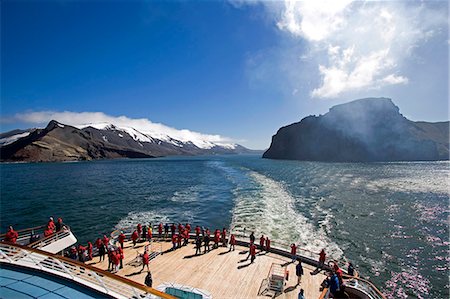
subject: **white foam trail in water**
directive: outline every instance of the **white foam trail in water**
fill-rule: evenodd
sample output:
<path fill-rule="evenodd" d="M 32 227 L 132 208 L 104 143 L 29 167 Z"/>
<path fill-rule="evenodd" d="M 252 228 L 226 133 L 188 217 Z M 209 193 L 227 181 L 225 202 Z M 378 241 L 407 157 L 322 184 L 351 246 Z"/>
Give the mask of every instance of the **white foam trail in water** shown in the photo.
<path fill-rule="evenodd" d="M 189 202 L 193 202 L 197 200 L 199 196 L 199 186 L 192 186 L 180 191 L 176 191 L 173 195 L 170 200 L 174 202 L 185 203 Z"/>
<path fill-rule="evenodd" d="M 191 211 L 183 211 L 183 216 L 176 213 L 170 212 L 161 209 L 161 210 L 150 211 L 138 212 L 131 212 L 124 218 L 120 220 L 116 227 L 118 229 L 128 227 L 135 227 L 139 223 L 143 224 L 147 224 L 151 223 L 154 225 L 161 222 L 164 223 L 169 223 L 173 222 L 177 223 L 181 221 L 188 221 L 192 223 L 194 219 L 193 215 Z"/>
<path fill-rule="evenodd" d="M 306 217 L 301 214 L 296 212 L 294 208 L 294 199 L 284 188 L 282 184 L 263 175 L 256 172 L 250 172 L 249 177 L 257 187 L 248 190 L 248 186 L 238 186 L 235 191 L 235 206 L 233 212 L 233 216 L 231 229 L 239 233 L 244 233 L 244 227 L 247 234 L 254 230 L 257 238 L 262 234 L 267 235 L 273 240 L 289 244 L 293 242 L 300 244 L 300 247 L 315 252 L 319 252 L 323 247 L 333 258 L 340 258 L 343 253 L 339 247 L 327 237 L 322 227 L 318 228 L 311 224 Z"/>

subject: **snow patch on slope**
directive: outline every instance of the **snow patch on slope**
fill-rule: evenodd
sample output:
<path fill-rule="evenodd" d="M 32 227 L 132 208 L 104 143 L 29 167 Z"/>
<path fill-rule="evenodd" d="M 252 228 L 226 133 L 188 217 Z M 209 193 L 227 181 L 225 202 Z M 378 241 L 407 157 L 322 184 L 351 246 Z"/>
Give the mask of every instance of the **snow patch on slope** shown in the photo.
<path fill-rule="evenodd" d="M 29 132 L 25 132 L 23 133 L 22 133 L 7 137 L 3 138 L 0 139 L 0 145 L 2 146 L 10 144 L 20 139 L 21 138 L 28 136 L 31 133 Z"/>

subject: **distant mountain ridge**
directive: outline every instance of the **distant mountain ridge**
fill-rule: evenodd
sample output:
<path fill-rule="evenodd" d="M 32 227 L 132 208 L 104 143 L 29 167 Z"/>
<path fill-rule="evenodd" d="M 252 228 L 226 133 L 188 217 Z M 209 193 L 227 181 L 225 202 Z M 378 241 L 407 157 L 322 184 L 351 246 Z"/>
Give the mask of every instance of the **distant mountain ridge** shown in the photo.
<path fill-rule="evenodd" d="M 43 129 L 15 130 L 0 135 L 0 161 L 16 162 L 20 161 L 32 162 L 76 161 L 85 160 L 122 158 L 145 158 L 178 155 L 227 154 L 253 153 L 253 151 L 237 144 L 228 144 L 216 143 L 198 138 L 192 141 L 175 139 L 163 134 L 158 138 L 129 127 L 118 127 L 112 124 L 91 124 L 79 128 L 63 124 L 53 120 Z"/>
<path fill-rule="evenodd" d="M 331 107 L 328 113 L 320 116 L 309 116 L 296 123 L 280 128 L 277 133 L 273 136 L 270 148 L 263 154 L 264 158 L 320 161 L 353 162 L 378 161 L 416 161 L 449 160 L 449 121 L 432 123 L 420 121 L 416 122 L 407 119 L 399 112 L 399 108 L 389 98 L 366 98 Z"/>

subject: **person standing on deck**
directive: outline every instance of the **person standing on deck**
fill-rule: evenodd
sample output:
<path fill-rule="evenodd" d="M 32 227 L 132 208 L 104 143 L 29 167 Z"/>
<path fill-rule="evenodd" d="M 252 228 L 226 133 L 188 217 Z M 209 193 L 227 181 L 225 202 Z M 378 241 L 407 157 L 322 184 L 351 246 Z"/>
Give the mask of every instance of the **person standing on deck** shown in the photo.
<path fill-rule="evenodd" d="M 142 229 L 142 240 L 145 242 L 147 239 L 147 235 L 148 229 L 146 225 L 144 224 L 143 228 Z"/>
<path fill-rule="evenodd" d="M 182 242 L 182 233 L 176 235 L 177 238 L 176 238 L 178 246 L 178 248 L 181 248 Z"/>
<path fill-rule="evenodd" d="M 123 250 L 124 246 L 123 244 L 126 238 L 125 234 L 124 234 L 122 230 L 119 236 L 118 235 L 118 240 L 121 248 L 122 248 Z"/>
<path fill-rule="evenodd" d="M 337 295 L 339 295 L 341 291 L 339 283 L 338 276 L 333 272 L 331 276 L 328 280 L 328 284 L 330 288 L 330 291 L 333 296 L 333 298 L 341 298 Z"/>
<path fill-rule="evenodd" d="M 163 228 L 163 224 L 160 222 L 158 226 L 158 236 L 160 240 L 162 237 Z"/>
<path fill-rule="evenodd" d="M 196 236 L 200 236 L 201 230 L 199 226 L 197 225 L 195 228 L 195 232 Z"/>
<path fill-rule="evenodd" d="M 265 238 L 263 234 L 260 238 L 260 247 L 261 253 L 264 249 Z"/>
<path fill-rule="evenodd" d="M 297 254 L 296 256 L 297 251 L 297 247 L 295 243 L 292 243 L 290 247 L 291 247 L 292 263 L 294 263 L 297 258 Z"/>
<path fill-rule="evenodd" d="M 151 222 L 149 226 L 148 225 L 147 234 L 147 239 L 150 243 L 152 240 L 153 234 L 153 230 Z"/>
<path fill-rule="evenodd" d="M 254 232 L 251 232 L 249 239 L 250 237 L 250 243 L 255 243 L 255 239 Z"/>
<path fill-rule="evenodd" d="M 214 233 L 214 240 L 213 238 L 214 242 L 213 249 L 218 248 L 218 246 L 220 238 L 220 232 L 217 228 Z"/>
<path fill-rule="evenodd" d="M 148 271 L 150 271 L 149 266 L 149 256 L 147 252 L 148 251 L 144 251 L 144 255 L 143 253 L 142 258 L 143 266 L 140 272 L 142 272 L 144 269 L 146 265 Z"/>
<path fill-rule="evenodd" d="M 55 223 L 56 228 L 56 232 L 59 232 L 63 227 L 63 223 L 62 218 L 58 218 L 57 221 L 56 225 Z"/>
<path fill-rule="evenodd" d="M 201 254 L 201 249 L 202 241 L 200 237 L 201 236 L 196 236 L 195 245 L 196 243 L 196 251 L 195 255 Z"/>
<path fill-rule="evenodd" d="M 188 230 L 188 234 L 190 234 L 191 230 L 191 225 L 188 223 L 186 223 L 185 228 L 186 229 Z"/>
<path fill-rule="evenodd" d="M 138 239 L 140 239 L 142 232 L 142 227 L 141 223 L 138 223 L 137 225 L 137 229 Z"/>
<path fill-rule="evenodd" d="M 166 222 L 164 228 L 165 236 L 163 237 L 167 238 L 168 236 L 169 228 L 169 224 L 167 223 Z"/>
<path fill-rule="evenodd" d="M 118 272 L 118 270 L 120 258 L 119 254 L 114 250 L 109 251 L 111 252 L 111 271 L 113 273 Z"/>
<path fill-rule="evenodd" d="M 47 228 L 52 230 L 53 232 L 56 229 L 56 225 L 54 224 L 53 217 L 50 217 L 48 222 L 47 224 Z"/>
<path fill-rule="evenodd" d="M 106 247 L 103 242 L 100 242 L 100 244 L 98 248 L 97 246 L 99 253 L 99 258 L 100 256 L 99 263 L 103 260 L 103 261 L 105 260 L 106 248 Z"/>
<path fill-rule="evenodd" d="M 352 263 L 350 261 L 348 264 L 348 269 L 347 271 L 348 275 L 353 276 L 355 275 L 355 269 Z"/>
<path fill-rule="evenodd" d="M 109 238 L 105 235 L 104 234 L 102 241 L 105 246 L 108 247 L 109 243 Z"/>
<path fill-rule="evenodd" d="M 149 287 L 152 287 L 152 282 L 153 282 L 151 273 L 148 269 L 147 274 L 145 280 L 145 285 Z"/>
<path fill-rule="evenodd" d="M 93 245 L 89 240 L 87 248 L 88 252 L 88 260 L 92 260 L 93 258 Z"/>
<path fill-rule="evenodd" d="M 270 251 L 271 241 L 267 236 L 266 238 L 266 251 L 269 252 Z"/>
<path fill-rule="evenodd" d="M 4 241 L 12 243 L 16 243 L 18 237 L 18 233 L 15 231 L 14 230 L 12 226 L 9 226 L 8 231 L 5 235 L 5 237 Z"/>
<path fill-rule="evenodd" d="M 298 299 L 305 299 L 304 294 L 304 289 L 300 289 L 300 291 L 298 295 Z"/>
<path fill-rule="evenodd" d="M 176 227 L 174 223 L 172 223 L 171 228 L 170 226 L 172 237 L 175 233 Z"/>
<path fill-rule="evenodd" d="M 222 233 L 222 245 L 223 247 L 227 247 L 227 240 L 226 238 L 227 232 L 226 228 L 223 228 Z"/>
<path fill-rule="evenodd" d="M 255 259 L 256 255 L 256 247 L 254 243 L 251 243 L 250 246 L 249 254 L 251 258 L 251 263 L 253 263 Z"/>
<path fill-rule="evenodd" d="M 123 249 L 120 247 L 117 248 L 117 252 L 120 262 L 120 269 L 124 268 L 123 267 L 123 263 L 124 255 Z"/>
<path fill-rule="evenodd" d="M 204 239 L 204 253 L 207 253 L 205 252 L 210 251 L 209 242 L 210 242 L 210 238 L 209 234 L 205 234 Z"/>
<path fill-rule="evenodd" d="M 186 246 L 188 244 L 189 240 L 189 231 L 186 227 L 184 230 L 183 236 L 184 242 L 183 241 L 183 246 Z"/>
<path fill-rule="evenodd" d="M 324 266 L 326 258 L 326 254 L 324 249 L 323 248 L 319 254 L 319 267 L 322 268 Z"/>
<path fill-rule="evenodd" d="M 235 236 L 236 235 L 232 234 L 230 236 L 230 247 L 229 251 L 233 250 L 234 252 L 235 248 L 236 242 Z"/>
<path fill-rule="evenodd" d="M 136 243 L 139 237 L 139 234 L 137 230 L 133 230 L 135 231 L 133 232 L 131 237 L 133 244 L 133 249 L 136 245 Z"/>
<path fill-rule="evenodd" d="M 184 230 L 184 226 L 180 223 L 178 223 L 178 233 L 181 235 L 182 234 Z"/>
<path fill-rule="evenodd" d="M 296 266 L 296 275 L 298 279 L 297 284 L 297 286 L 300 285 L 302 276 L 304 273 L 303 266 L 302 268 L 301 260 L 299 260 L 298 264 Z"/>
<path fill-rule="evenodd" d="M 173 245 L 172 250 L 175 250 L 177 247 L 177 236 L 178 235 L 174 234 L 172 236 L 172 243 Z"/>

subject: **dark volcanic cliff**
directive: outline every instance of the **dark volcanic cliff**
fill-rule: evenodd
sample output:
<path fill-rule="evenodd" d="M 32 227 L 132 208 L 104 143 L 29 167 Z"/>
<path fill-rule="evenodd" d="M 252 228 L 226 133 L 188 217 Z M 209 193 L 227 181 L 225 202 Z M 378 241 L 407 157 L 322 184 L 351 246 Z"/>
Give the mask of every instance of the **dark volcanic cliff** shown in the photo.
<path fill-rule="evenodd" d="M 273 136 L 270 148 L 263 154 L 263 158 L 321 161 L 394 161 L 437 160 L 449 160 L 449 122 L 430 123 L 426 122 L 412 122 L 399 113 L 399 108 L 388 98 L 367 98 L 332 107 L 324 116 L 309 116 L 296 123 L 283 127 Z"/>

